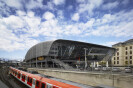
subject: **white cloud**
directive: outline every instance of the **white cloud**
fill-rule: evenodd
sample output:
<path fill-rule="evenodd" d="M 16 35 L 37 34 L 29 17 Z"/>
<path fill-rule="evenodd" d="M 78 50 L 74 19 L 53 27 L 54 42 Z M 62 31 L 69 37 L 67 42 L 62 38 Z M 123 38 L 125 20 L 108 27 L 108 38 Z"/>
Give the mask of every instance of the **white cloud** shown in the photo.
<path fill-rule="evenodd" d="M 85 23 L 85 25 L 83 26 L 87 27 L 85 28 L 92 27 L 95 21 L 95 19 L 93 18 L 91 19 Z"/>
<path fill-rule="evenodd" d="M 68 10 L 72 10 L 73 8 L 72 4 L 71 6 L 70 4 L 68 7 Z"/>
<path fill-rule="evenodd" d="M 112 42 L 107 42 L 100 44 L 102 45 L 111 47 L 113 47 L 111 46 L 115 44 L 119 42 L 116 41 L 110 41 Z"/>
<path fill-rule="evenodd" d="M 11 29 L 15 29 L 24 27 L 24 23 L 22 19 L 16 16 L 12 15 L 6 18 L 1 19 L 3 20 L 3 24 L 4 24 Z M 18 22 L 19 20 L 19 24 Z"/>
<path fill-rule="evenodd" d="M 11 12 L 10 7 L 6 6 L 6 4 L 5 3 L 0 1 L 0 18 L 1 18 L 3 14 L 7 16 L 9 16 Z"/>
<path fill-rule="evenodd" d="M 48 38 L 50 39 L 54 39 L 62 34 L 63 30 L 61 30 L 62 28 L 58 25 L 58 21 L 57 19 L 53 19 L 53 14 L 49 12 L 50 13 L 45 14 L 45 19 L 47 19 L 47 21 L 41 22 L 41 18 L 34 15 L 34 12 L 27 12 L 27 14 L 21 11 L 18 11 L 17 14 L 17 16 L 13 15 L 6 17 L 0 18 L 0 30 L 1 28 L 0 33 L 1 32 L 0 36 L 0 40 L 4 42 L 1 42 L 0 45 L 0 50 L 10 51 L 19 50 L 24 50 L 28 48 L 29 48 L 35 44 L 39 42 L 40 41 L 31 37 L 34 37 L 39 38 L 40 35 L 44 36 L 44 39 Z M 19 20 L 19 25 L 18 23 Z M 49 16 L 51 17 L 48 17 Z"/>
<path fill-rule="evenodd" d="M 84 3 L 86 1 L 84 0 L 77 0 L 78 3 Z"/>
<path fill-rule="evenodd" d="M 25 16 L 27 14 L 23 11 L 18 10 L 17 12 L 16 10 L 17 15 L 20 16 Z"/>
<path fill-rule="evenodd" d="M 96 20 L 94 25 L 92 26 L 96 26 L 96 28 L 92 30 L 91 30 L 89 34 L 91 35 L 100 36 L 105 36 L 103 37 L 108 36 L 122 37 L 120 36 L 125 37 L 132 37 L 133 35 L 133 29 L 132 31 L 133 25 L 133 17 L 130 15 L 133 15 L 133 10 L 130 11 L 125 13 L 124 11 L 111 15 L 112 14 L 106 14 L 100 19 L 98 19 Z"/>
<path fill-rule="evenodd" d="M 128 37 L 132 36 L 133 38 L 133 29 L 132 31 L 133 25 L 133 21 L 129 22 L 122 22 L 117 26 L 115 28 L 114 32 L 113 32 L 115 36 L 119 37 L 122 36 Z"/>
<path fill-rule="evenodd" d="M 19 9 L 23 8 L 22 7 L 21 0 L 1 0 L 6 3 L 7 6 L 12 7 Z"/>
<path fill-rule="evenodd" d="M 79 13 L 83 13 L 87 11 L 89 15 L 93 15 L 93 11 L 94 9 L 99 7 L 103 2 L 103 0 L 87 0 L 89 1 L 82 0 L 79 5 L 79 7 L 77 7 L 77 9 Z M 78 2 L 79 2 L 79 1 L 78 0 Z M 81 2 L 82 2 L 82 3 L 81 4 Z"/>
<path fill-rule="evenodd" d="M 27 13 L 28 17 L 34 17 L 34 12 L 31 11 Z"/>
<path fill-rule="evenodd" d="M 36 8 L 42 8 L 43 6 L 43 2 L 42 4 L 43 0 L 31 0 L 27 3 L 25 3 L 26 8 L 29 10 Z"/>
<path fill-rule="evenodd" d="M 65 3 L 65 0 L 53 0 L 53 3 L 56 5 L 60 5 Z"/>
<path fill-rule="evenodd" d="M 117 1 L 113 2 L 111 2 L 103 5 L 102 8 L 105 10 L 109 10 L 115 8 L 119 5 L 119 2 Z"/>
<path fill-rule="evenodd" d="M 76 26 L 80 29 L 81 32 L 82 30 L 83 35 L 86 36 L 100 36 L 107 37 L 111 36 L 116 37 L 133 37 L 133 29 L 132 31 L 133 25 L 133 19 L 132 14 L 133 16 L 133 10 L 132 10 L 128 12 L 123 11 L 113 14 L 107 14 L 103 15 L 103 17 L 97 19 L 95 18 L 96 19 L 92 18 L 87 21 L 88 22 L 82 23 L 82 22 L 77 24 Z"/>
<path fill-rule="evenodd" d="M 8 17 L 6 17 L 0 18 L 0 40 L 3 42 L 0 42 L 0 50 L 10 51 L 19 50 L 26 50 L 24 49 L 29 48 L 40 41 L 37 40 L 29 37 L 32 37 L 34 33 L 33 31 L 37 30 L 38 28 L 39 23 L 40 25 L 40 20 L 39 18 L 34 16 L 33 12 L 31 12 L 25 15 L 21 16 L 22 14 L 23 13 L 19 13 L 20 15 L 18 16 L 12 15 Z M 27 26 L 30 28 L 28 29 L 24 28 Z"/>
<path fill-rule="evenodd" d="M 47 6 L 44 6 L 45 9 L 49 9 L 54 11 L 55 10 L 54 3 L 50 2 L 47 2 Z"/>
<path fill-rule="evenodd" d="M 123 0 L 122 3 L 122 4 L 127 5 L 129 2 L 129 0 Z"/>
<path fill-rule="evenodd" d="M 41 25 L 40 31 L 37 32 L 38 34 L 49 37 L 55 37 L 60 36 L 61 33 L 62 35 L 63 30 L 61 29 L 63 28 L 58 25 L 58 20 L 54 19 L 50 19 L 52 20 L 48 20 L 42 23 L 41 23 L 40 27 Z"/>
<path fill-rule="evenodd" d="M 47 11 L 47 12 L 44 13 L 43 18 L 47 20 L 53 19 L 55 17 L 53 13 Z"/>
<path fill-rule="evenodd" d="M 78 21 L 80 17 L 78 13 L 75 13 L 72 17 L 71 19 L 75 21 Z"/>
<path fill-rule="evenodd" d="M 78 29 L 79 28 L 75 25 L 69 25 L 65 27 L 64 34 L 69 35 L 78 35 L 82 33 L 82 31 Z"/>
<path fill-rule="evenodd" d="M 64 18 L 64 14 L 62 10 L 58 10 L 57 12 L 57 16 L 59 19 L 63 19 Z"/>
<path fill-rule="evenodd" d="M 132 10 L 128 12 L 122 11 L 112 14 L 104 14 L 103 17 L 99 18 L 91 18 L 91 17 L 84 22 L 70 22 L 64 21 L 64 15 L 62 10 L 58 10 L 57 15 L 60 17 L 56 18 L 54 14 L 48 11 L 43 14 L 43 18 L 35 16 L 35 13 L 30 10 L 26 11 L 28 12 L 26 13 L 18 9 L 16 15 L 11 15 L 7 17 L 4 17 L 0 18 L 0 40 L 4 42 L 1 42 L 0 45 L 0 50 L 12 51 L 15 50 L 23 50 L 27 48 L 29 48 L 33 45 L 39 42 L 39 40 L 38 39 L 43 36 L 44 40 L 47 39 L 56 39 L 60 37 L 69 37 L 74 36 L 74 37 L 78 36 L 85 38 L 89 36 L 102 36 L 125 37 L 133 37 L 133 29 L 132 31 L 133 25 L 133 10 Z M 79 10 L 71 17 L 72 20 L 77 21 L 81 18 L 81 13 L 86 11 L 91 14 L 95 8 L 97 8 L 102 4 L 102 0 L 96 1 L 98 0 L 93 0 L 95 1 L 89 1 L 86 3 L 83 2 L 85 1 L 80 2 Z M 111 42 L 109 43 L 104 43 L 108 45 L 110 44 L 114 44 Z M 42 19 L 47 19 L 44 21 L 42 23 Z M 83 6 L 83 5 L 87 5 L 88 6 Z M 53 8 L 52 6 L 51 10 Z"/>
<path fill-rule="evenodd" d="M 29 31 L 26 31 L 31 34 L 33 35 L 31 36 L 35 35 L 37 30 L 39 30 L 39 27 L 41 20 L 39 17 L 35 17 L 29 18 L 30 17 L 26 17 L 24 18 L 27 24 L 27 26 Z"/>

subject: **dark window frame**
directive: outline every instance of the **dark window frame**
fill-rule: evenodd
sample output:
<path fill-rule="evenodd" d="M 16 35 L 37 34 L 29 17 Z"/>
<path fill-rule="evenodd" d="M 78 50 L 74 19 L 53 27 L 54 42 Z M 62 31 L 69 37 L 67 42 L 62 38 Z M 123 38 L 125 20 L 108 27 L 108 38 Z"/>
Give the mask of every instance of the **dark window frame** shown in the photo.
<path fill-rule="evenodd" d="M 32 83 L 32 79 L 31 77 L 29 82 Z"/>
<path fill-rule="evenodd" d="M 117 61 L 117 64 L 119 64 L 119 61 Z"/>
<path fill-rule="evenodd" d="M 130 49 L 132 49 L 132 46 L 130 46 Z"/>
<path fill-rule="evenodd" d="M 130 64 L 132 64 L 132 61 L 130 61 Z"/>
<path fill-rule="evenodd" d="M 128 59 L 127 55 L 125 58 L 126 59 Z"/>
<path fill-rule="evenodd" d="M 124 48 L 127 50 L 128 50 L 128 47 Z"/>
<path fill-rule="evenodd" d="M 22 75 L 22 79 L 26 80 L 25 79 L 25 75 Z"/>
<path fill-rule="evenodd" d="M 41 83 L 41 88 L 45 88 L 46 84 L 45 83 Z"/>
<path fill-rule="evenodd" d="M 20 77 L 20 73 L 18 73 L 18 77 Z"/>
<path fill-rule="evenodd" d="M 126 50 L 125 54 L 127 55 L 128 53 Z"/>
<path fill-rule="evenodd" d="M 117 60 L 119 60 L 119 57 L 117 57 Z"/>
<path fill-rule="evenodd" d="M 130 56 L 130 59 L 132 59 L 132 56 Z"/>
<path fill-rule="evenodd" d="M 132 51 L 130 51 L 130 54 L 132 54 Z"/>
<path fill-rule="evenodd" d="M 28 79 L 28 83 L 30 79 L 30 78 L 29 76 Z"/>
<path fill-rule="evenodd" d="M 40 81 L 36 80 L 36 86 L 39 87 L 39 82 Z"/>
<path fill-rule="evenodd" d="M 119 52 L 117 52 L 118 57 L 119 56 Z"/>

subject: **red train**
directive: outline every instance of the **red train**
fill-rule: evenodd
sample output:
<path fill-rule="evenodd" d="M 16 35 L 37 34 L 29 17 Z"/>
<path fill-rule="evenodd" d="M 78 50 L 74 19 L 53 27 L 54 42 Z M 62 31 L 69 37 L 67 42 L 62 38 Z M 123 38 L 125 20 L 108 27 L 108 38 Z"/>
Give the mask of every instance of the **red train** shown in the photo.
<path fill-rule="evenodd" d="M 22 71 L 12 67 L 10 67 L 9 74 L 13 75 L 13 76 L 22 82 L 26 85 L 31 88 L 81 88 L 73 85 L 72 85 L 64 83 L 50 79 L 46 78 L 36 75 L 26 72 Z"/>

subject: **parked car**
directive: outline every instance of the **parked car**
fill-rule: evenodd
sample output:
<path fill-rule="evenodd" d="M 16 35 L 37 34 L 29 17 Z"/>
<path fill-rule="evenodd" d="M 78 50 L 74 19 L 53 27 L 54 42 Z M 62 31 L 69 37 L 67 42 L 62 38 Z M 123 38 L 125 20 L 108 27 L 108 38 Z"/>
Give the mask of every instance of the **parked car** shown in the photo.
<path fill-rule="evenodd" d="M 130 67 L 126 67 L 125 69 L 125 73 L 131 73 L 132 72 L 132 68 Z"/>
<path fill-rule="evenodd" d="M 38 74 L 38 72 L 36 71 L 27 71 L 30 73 L 34 74 Z"/>
<path fill-rule="evenodd" d="M 103 67 L 102 70 L 105 71 L 110 71 L 110 68 L 108 67 Z"/>
<path fill-rule="evenodd" d="M 121 69 L 119 68 L 114 68 L 116 67 L 112 68 L 112 72 L 121 72 Z"/>
<path fill-rule="evenodd" d="M 100 71 L 102 69 L 99 67 L 95 67 L 94 70 L 96 71 Z"/>

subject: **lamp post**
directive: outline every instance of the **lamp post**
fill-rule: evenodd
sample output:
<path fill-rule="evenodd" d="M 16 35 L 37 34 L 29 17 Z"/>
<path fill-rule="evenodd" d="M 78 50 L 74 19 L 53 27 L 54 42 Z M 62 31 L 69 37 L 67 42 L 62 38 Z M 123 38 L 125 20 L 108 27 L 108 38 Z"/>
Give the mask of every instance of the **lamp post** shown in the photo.
<path fill-rule="evenodd" d="M 86 52 L 87 48 L 84 48 L 85 52 L 85 70 L 87 67 L 87 63 Z"/>
<path fill-rule="evenodd" d="M 37 46 L 36 48 L 36 69 L 37 67 Z"/>

